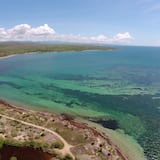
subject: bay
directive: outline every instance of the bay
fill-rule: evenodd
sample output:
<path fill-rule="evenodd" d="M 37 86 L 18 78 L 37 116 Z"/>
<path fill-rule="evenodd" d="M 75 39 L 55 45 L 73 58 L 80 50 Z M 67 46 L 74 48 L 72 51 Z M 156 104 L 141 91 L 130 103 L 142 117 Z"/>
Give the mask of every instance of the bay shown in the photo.
<path fill-rule="evenodd" d="M 93 122 L 93 121 L 118 132 L 121 131 L 133 137 L 143 147 L 145 155 L 148 160 L 156 160 L 160 159 L 160 155 L 159 151 L 160 145 L 160 62 L 160 47 L 141 47 L 117 46 L 118 49 L 113 51 L 93 51 L 73 52 L 51 53 L 35 53 L 19 55 L 4 59 L 0 59 L 0 97 L 20 106 L 29 106 L 33 108 L 60 113 L 67 113 L 85 118 Z"/>

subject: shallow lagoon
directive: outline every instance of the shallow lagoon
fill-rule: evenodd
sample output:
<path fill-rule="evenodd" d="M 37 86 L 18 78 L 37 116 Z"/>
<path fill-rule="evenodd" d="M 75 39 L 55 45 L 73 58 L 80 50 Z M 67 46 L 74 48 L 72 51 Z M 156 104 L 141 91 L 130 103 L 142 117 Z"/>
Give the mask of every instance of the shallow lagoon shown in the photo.
<path fill-rule="evenodd" d="M 91 121 L 113 121 L 117 123 L 116 131 L 118 132 L 123 130 L 124 133 L 134 137 L 143 148 L 148 160 L 156 160 L 160 159 L 160 155 L 159 151 L 160 145 L 160 98 L 160 48 L 152 47 L 119 47 L 119 49 L 114 51 L 92 51 L 74 52 L 52 53 L 38 53 L 19 55 L 4 59 L 0 59 L 0 97 L 10 101 L 18 105 L 29 106 L 40 108 L 43 110 L 50 110 L 60 112 L 60 113 L 65 112 L 85 118 Z"/>

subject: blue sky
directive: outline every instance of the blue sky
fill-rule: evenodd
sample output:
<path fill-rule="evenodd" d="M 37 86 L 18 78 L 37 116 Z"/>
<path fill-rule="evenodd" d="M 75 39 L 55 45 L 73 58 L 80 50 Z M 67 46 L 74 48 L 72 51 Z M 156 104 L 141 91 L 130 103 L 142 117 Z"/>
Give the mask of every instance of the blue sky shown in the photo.
<path fill-rule="evenodd" d="M 12 39 L 15 40 L 24 39 L 28 38 L 28 40 L 31 38 L 36 40 L 40 39 L 45 40 L 57 40 L 78 41 L 110 43 L 120 44 L 143 45 L 160 45 L 160 0 L 91 0 L 0 0 L 0 40 L 8 40 Z M 34 36 L 36 31 L 36 37 Z M 24 37 L 22 33 L 26 35 Z"/>

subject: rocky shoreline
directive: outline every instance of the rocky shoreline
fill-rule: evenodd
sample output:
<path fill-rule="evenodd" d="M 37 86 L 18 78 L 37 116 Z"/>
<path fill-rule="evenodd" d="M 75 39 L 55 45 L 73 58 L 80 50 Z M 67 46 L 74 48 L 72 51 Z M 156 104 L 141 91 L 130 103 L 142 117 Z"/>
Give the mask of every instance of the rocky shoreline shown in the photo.
<path fill-rule="evenodd" d="M 86 140 L 87 138 L 92 141 L 92 145 L 88 144 L 88 142 L 86 143 L 85 148 L 84 155 L 85 155 L 90 152 L 88 151 L 86 151 L 88 147 L 94 150 L 98 150 L 93 154 L 97 156 L 98 156 L 101 154 L 103 154 L 102 158 L 103 157 L 108 156 L 107 158 L 114 160 L 120 159 L 121 160 L 128 160 L 127 156 L 123 154 L 119 148 L 113 144 L 109 138 L 105 135 L 100 132 L 95 128 L 89 126 L 88 124 L 79 122 L 75 120 L 72 116 L 64 114 L 60 115 L 53 114 L 42 112 L 29 110 L 24 108 L 20 108 L 7 102 L 3 100 L 0 100 L 0 105 L 7 107 L 11 109 L 16 112 L 21 112 L 24 114 L 28 113 L 28 114 L 32 113 L 36 115 L 37 116 L 41 115 L 42 117 L 46 118 L 46 114 L 50 118 L 52 117 L 54 120 L 51 121 L 57 121 L 57 124 L 55 125 L 61 125 L 66 128 L 71 128 L 71 131 L 72 129 L 74 133 L 78 132 L 82 133 L 82 138 L 85 134 L 86 138 L 85 136 Z M 79 156 L 79 152 L 82 152 L 82 147 L 84 151 L 84 146 L 82 146 L 76 142 L 77 140 L 71 141 L 68 137 L 64 139 L 70 140 L 70 142 L 68 143 L 76 144 L 76 146 L 80 145 L 81 147 L 81 149 L 75 147 L 71 148 L 72 153 L 76 155 L 77 156 Z M 65 131 L 60 127 L 56 130 L 59 132 L 58 133 L 63 136 L 63 132 Z M 104 149 L 101 145 L 105 143 L 105 147 Z M 107 152 L 106 148 L 109 148 Z M 63 131 L 58 131 L 59 130 L 61 130 L 62 129 Z M 95 146 L 93 145 L 94 143 L 95 145 Z M 86 158 L 88 156 L 87 154 Z"/>

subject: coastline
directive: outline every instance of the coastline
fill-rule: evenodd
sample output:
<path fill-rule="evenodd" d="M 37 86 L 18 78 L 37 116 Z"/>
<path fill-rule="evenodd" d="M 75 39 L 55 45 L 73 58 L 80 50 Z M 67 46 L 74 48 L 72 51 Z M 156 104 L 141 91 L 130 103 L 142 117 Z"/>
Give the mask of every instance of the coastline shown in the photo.
<path fill-rule="evenodd" d="M 88 130 L 91 132 L 92 132 L 95 137 L 100 137 L 106 141 L 108 145 L 114 146 L 115 149 L 117 153 L 122 160 L 135 160 L 135 156 L 134 158 L 133 155 L 130 155 L 130 152 L 126 153 L 127 147 L 125 150 L 124 148 L 122 149 L 123 146 L 128 147 L 124 145 L 122 145 L 122 140 L 121 140 L 117 142 L 117 139 L 123 137 L 115 137 L 118 135 L 113 135 L 113 133 L 112 131 L 106 132 L 106 134 L 105 135 L 99 127 L 100 126 L 95 126 L 95 124 L 90 124 L 92 123 L 83 120 L 77 119 L 65 114 L 57 115 L 55 112 L 54 116 L 55 116 L 61 120 L 63 123 L 63 121 L 67 121 L 70 125 L 79 128 L 77 129 Z M 1 99 L 0 100 L 0 105 L 4 105 L 5 106 L 13 109 L 19 111 L 30 113 L 35 113 L 37 112 L 43 114 L 41 115 L 49 114 L 49 113 L 41 111 L 37 111 L 26 108 L 19 107 L 11 104 Z M 140 156 L 136 158 L 140 158 L 137 160 L 145 160 L 141 157 Z"/>
<path fill-rule="evenodd" d="M 4 43 L 0 43 L 0 57 L 8 56 L 16 54 L 30 53 L 37 52 L 67 52 L 85 51 L 91 50 L 91 51 L 96 50 L 100 50 L 109 51 L 117 49 L 112 47 L 106 46 L 94 45 L 88 44 L 90 45 L 82 44 L 46 44 L 40 43 L 24 42 L 18 43 L 20 42 L 6 42 Z"/>
<path fill-rule="evenodd" d="M 125 154 L 121 152 L 121 148 L 117 147 L 119 146 L 114 145 L 110 139 L 107 135 L 105 135 L 98 130 L 94 127 L 90 126 L 89 124 L 83 123 L 74 119 L 73 119 L 68 115 L 63 114 L 61 115 L 54 115 L 56 116 L 63 121 L 67 121 L 70 125 L 76 127 L 76 128 L 84 130 L 88 130 L 88 131 L 92 132 L 95 137 L 100 137 L 106 141 L 108 145 L 114 146 L 115 149 L 119 157 L 123 160 L 131 160 L 128 157 L 128 155 L 125 155 Z M 37 112 L 43 115 L 47 114 L 49 115 L 50 113 L 39 111 L 40 112 L 24 108 L 19 107 L 11 104 L 1 99 L 0 100 L 0 105 L 3 105 L 19 112 L 20 111 L 30 113 L 35 113 Z"/>
<path fill-rule="evenodd" d="M 0 59 L 5 59 L 10 58 L 16 56 L 16 54 L 14 54 L 12 55 L 0 56 Z"/>
<path fill-rule="evenodd" d="M 28 57 L 26 52 L 26 56 L 20 55 L 21 56 L 18 55 L 12 58 L 4 60 L 0 60 L 2 61 L 0 62 L 2 67 L 0 67 L 2 72 L 1 79 L 2 83 L 1 88 L 1 96 L 4 97 L 4 101 L 5 100 L 11 104 L 13 104 L 23 108 L 24 107 L 28 108 L 32 110 L 39 110 L 39 108 L 42 112 L 46 110 L 50 110 L 54 112 L 61 111 L 61 113 L 66 113 L 66 110 L 68 114 L 69 114 L 73 113 L 73 115 L 77 118 L 81 116 L 85 118 L 90 121 L 92 118 L 92 116 L 90 120 L 90 115 L 93 116 L 93 122 L 95 117 L 95 119 L 103 119 L 107 121 L 109 116 L 114 117 L 118 121 L 120 125 L 119 128 L 123 128 L 121 129 L 123 130 L 117 129 L 113 132 L 118 132 L 124 136 L 125 136 L 128 138 L 128 135 L 127 134 L 125 135 L 125 133 L 128 133 L 128 134 L 133 136 L 138 142 L 137 143 L 143 147 L 143 152 L 144 152 L 146 157 L 154 156 L 159 155 L 158 148 L 159 141 L 157 141 L 158 136 L 159 138 L 158 129 L 158 121 L 156 121 L 156 117 L 159 121 L 158 114 L 158 105 L 155 105 L 155 109 L 153 105 L 154 103 L 158 104 L 159 103 L 158 99 L 154 99 L 152 93 L 151 94 L 152 95 L 145 95 L 146 92 L 145 91 L 150 94 L 150 91 L 149 89 L 154 90 L 152 91 L 156 93 L 158 90 L 158 88 L 153 86 L 153 88 L 148 87 L 149 86 L 143 87 L 135 86 L 131 84 L 129 87 L 129 90 L 125 88 L 126 87 L 121 87 L 125 90 L 127 90 L 125 95 L 119 98 L 123 100 L 123 97 L 125 102 L 124 102 L 126 106 L 119 107 L 121 106 L 121 101 L 113 101 L 113 103 L 116 103 L 115 108 L 119 108 L 116 110 L 115 109 L 115 113 L 112 112 L 108 112 L 107 109 L 112 107 L 112 105 L 106 105 L 105 107 L 105 102 L 111 101 L 112 104 L 112 99 L 109 98 L 111 97 L 105 96 L 104 97 L 108 97 L 109 99 L 106 98 L 106 99 L 104 103 L 103 101 L 99 101 L 100 103 L 94 104 L 93 101 L 90 101 L 90 103 L 85 106 L 82 105 L 86 103 L 82 103 L 85 101 L 89 101 L 90 99 L 89 98 L 94 96 L 95 95 L 96 96 L 95 100 L 97 100 L 97 98 L 96 94 L 94 94 L 90 93 L 90 90 L 88 90 L 89 94 L 83 93 L 76 91 L 76 83 L 71 83 L 74 82 L 78 82 L 77 84 L 77 88 L 80 86 L 80 91 L 82 87 L 78 84 L 82 83 L 83 85 L 83 81 L 79 83 L 80 82 L 76 79 L 85 79 L 89 80 L 85 82 L 86 86 L 87 87 L 89 88 L 90 86 L 88 84 L 92 83 L 93 82 L 93 84 L 97 84 L 99 91 L 102 88 L 102 95 L 103 93 L 103 89 L 105 86 L 103 87 L 103 82 L 99 81 L 96 81 L 96 77 L 95 79 L 95 83 L 91 78 L 91 82 L 89 78 L 93 76 L 97 77 L 96 76 L 96 73 L 99 73 L 97 72 L 94 72 L 88 79 L 87 75 L 86 77 L 76 77 L 74 75 L 78 74 L 79 70 L 72 67 L 73 68 L 73 72 L 72 70 L 70 71 L 69 69 L 69 72 L 73 73 L 73 76 L 67 75 L 63 77 L 57 77 L 59 78 L 53 76 L 54 82 L 51 77 L 47 78 L 45 77 L 47 76 L 41 77 L 38 71 L 38 74 L 34 76 L 33 72 L 30 77 L 26 74 L 22 77 L 18 75 L 23 75 L 24 71 L 20 68 L 24 66 L 20 64 L 22 63 L 18 63 L 21 65 L 16 64 L 18 65 L 17 70 L 14 70 L 14 68 L 12 68 L 11 67 L 9 68 L 5 67 L 6 65 L 10 65 L 10 62 L 19 62 L 19 60 L 24 59 L 24 61 L 26 57 L 30 59 L 30 55 L 28 55 Z M 58 60 L 62 61 L 63 56 L 65 56 L 65 59 L 71 59 L 70 56 L 73 57 L 77 58 L 76 53 L 71 53 L 68 57 L 68 53 L 61 54 L 58 53 L 55 55 L 51 53 L 47 53 L 47 55 L 43 54 L 40 53 L 35 55 L 34 56 L 34 52 L 32 56 L 31 54 L 31 58 L 33 55 L 33 60 L 35 57 L 35 62 L 39 56 L 42 60 L 42 63 L 45 56 L 47 60 L 47 56 L 48 54 L 49 56 L 48 57 L 56 56 L 59 57 L 60 55 L 60 59 Z M 125 111 L 126 109 L 125 107 L 129 108 L 128 113 L 134 113 L 135 117 L 139 117 L 137 119 L 127 114 L 123 116 L 123 114 L 121 115 L 117 115 L 116 111 L 120 109 L 120 110 Z M 141 76 L 136 78 L 138 79 L 142 76 L 138 73 L 141 73 L 141 68 L 137 70 L 137 73 L 132 72 L 133 74 L 132 76 L 132 74 L 127 77 L 128 78 L 135 77 L 137 75 Z M 53 74 L 57 72 L 57 71 L 54 66 L 53 68 L 54 72 L 49 72 L 53 69 L 50 67 L 48 71 L 47 70 L 48 75 Z M 117 142 L 113 144 L 116 144 L 121 138 L 117 137 L 119 136 L 114 135 L 112 142 L 115 141 Z M 63 95 L 67 89 L 69 89 L 71 95 L 68 100 L 68 91 L 67 94 L 65 95 L 63 100 Z M 41 64 L 39 68 L 38 66 L 36 69 L 41 72 L 46 65 L 42 65 L 42 69 L 41 68 Z M 145 73 L 144 74 L 152 72 L 152 69 L 148 71 L 147 69 L 145 70 L 142 67 L 142 71 L 144 70 Z M 134 96 L 127 95 L 128 91 L 130 91 L 131 95 L 133 93 L 135 93 L 135 98 L 134 100 Z M 85 53 L 78 53 L 85 58 L 87 57 Z M 34 86 L 38 86 L 34 88 L 36 89 L 28 89 L 31 85 Z M 151 118 L 153 117 L 147 117 L 148 114 L 149 116 L 151 112 L 154 116 L 152 120 Z M 104 55 L 108 57 L 107 51 L 102 54 L 102 58 Z M 103 79 L 103 71 L 101 74 L 101 71 L 99 77 L 97 76 L 100 80 L 101 76 L 102 76 Z M 154 69 L 153 67 L 153 71 L 155 71 L 155 73 L 158 73 L 158 68 Z M 109 56 L 113 57 L 110 55 L 115 55 L 114 52 L 110 52 L 109 55 Z M 96 85 L 91 85 L 91 88 L 92 89 L 96 88 Z M 58 87 L 59 88 L 55 91 L 54 88 L 54 85 Z M 120 95 L 115 91 L 116 90 L 112 91 L 112 88 L 111 91 L 117 93 L 116 97 L 117 96 Z M 83 76 L 83 72 L 86 72 L 86 70 L 82 71 L 82 73 L 80 72 L 82 75 Z M 133 103 L 131 103 L 130 105 L 130 99 L 133 100 Z M 56 91 L 61 88 L 60 92 L 58 92 Z M 149 139 L 151 143 L 148 143 L 147 140 Z M 49 89 L 48 85 L 51 84 L 51 86 Z M 76 93 L 80 93 L 80 96 L 77 94 L 73 94 Z M 50 99 L 54 97 L 54 96 L 56 97 L 52 100 Z M 84 116 L 83 115 L 84 112 L 86 115 L 86 117 Z M 96 54 L 96 58 L 97 57 L 100 55 Z M 8 70 L 9 71 L 8 73 L 10 74 L 7 74 L 7 68 Z M 73 79 L 74 80 L 75 78 L 75 81 L 71 81 L 73 77 Z M 145 81 L 146 83 L 150 80 L 147 79 L 147 81 Z M 110 89 L 105 89 L 108 91 L 110 91 Z M 155 94 L 155 97 L 159 95 L 157 94 Z M 144 120 L 143 114 L 146 118 Z M 154 146 L 153 149 L 149 149 L 153 147 L 151 146 Z M 76 66 L 79 63 L 75 63 Z M 70 78 L 69 80 L 66 78 L 68 77 Z M 138 95 L 138 93 L 141 93 L 141 95 Z M 136 104 L 138 105 L 134 107 L 134 105 Z M 110 134 L 105 134 L 108 135 L 113 133 L 108 133 Z M 95 71 L 98 69 L 96 68 L 95 68 Z M 66 81 L 64 80 L 65 78 L 67 79 Z M 34 80 L 33 82 L 32 84 L 32 79 Z M 135 121 L 138 119 L 139 119 L 139 121 Z M 114 140 L 114 136 L 115 138 L 117 140 Z M 106 108 L 106 112 L 105 113 L 105 108 Z M 77 115 L 75 114 L 74 113 L 78 113 Z M 154 134 L 151 133 L 154 131 Z M 120 141 L 123 143 L 123 140 Z M 91 52 L 91 56 L 92 58 L 92 54 Z M 59 61 L 57 64 L 59 65 Z M 36 63 L 32 63 L 32 64 L 36 64 Z M 151 66 L 149 65 L 147 64 L 147 66 Z M 29 68 L 32 68 L 29 66 L 28 64 Z M 13 70 L 13 74 L 12 74 L 12 70 Z M 93 72 L 89 72 L 87 73 L 91 73 Z M 17 75 L 15 76 L 11 76 L 13 75 Z M 86 87 L 86 90 L 84 91 L 87 91 L 87 89 Z M 95 106 L 95 110 L 93 107 Z M 113 109 L 114 111 L 114 107 L 113 105 Z M 150 122 L 151 119 L 151 123 L 147 123 Z M 104 127 L 101 132 L 102 133 Z M 39 85 L 44 84 L 41 86 Z M 101 96 L 99 97 L 103 97 L 104 96 Z M 105 114 L 103 117 L 104 112 Z M 109 60 L 105 61 L 108 62 L 108 61 Z M 49 61 L 45 62 L 48 63 L 48 62 Z M 63 65 L 59 66 L 62 67 L 62 66 Z M 11 69 L 11 71 L 8 69 Z M 106 73 L 108 72 L 106 71 L 105 71 Z M 45 74 L 47 73 L 45 72 L 44 72 Z M 159 75 L 157 74 L 156 74 L 157 76 Z M 66 85 L 68 88 L 67 87 L 65 88 Z M 114 86 L 113 89 L 115 89 Z M 124 91 L 120 92 L 123 93 L 123 92 Z M 79 97 L 81 96 L 82 94 L 82 97 Z M 76 96 L 77 98 L 77 99 L 75 98 Z M 99 125 L 101 125 L 100 122 Z M 95 126 L 95 125 L 96 124 L 92 125 Z M 127 147 L 130 148 L 130 147 L 131 146 Z M 54 59 L 53 60 L 55 63 Z M 87 59 L 86 62 L 88 61 Z M 65 72 L 65 67 L 64 70 Z M 58 81 L 61 80 L 63 81 Z M 119 89 L 121 86 L 118 88 Z M 49 91 L 52 90 L 51 92 Z M 140 113 L 139 111 L 140 108 Z M 61 57 L 62 55 L 62 59 Z M 3 74 L 4 72 L 4 76 Z M 15 87 L 14 85 L 15 83 Z M 134 103 L 135 102 L 136 102 L 135 104 Z M 100 104 L 100 108 L 99 105 Z M 90 108 L 90 112 L 89 110 Z M 81 113 L 82 111 L 82 115 Z M 138 116 L 137 114 L 138 112 Z M 141 128 L 142 126 L 142 130 Z"/>
<path fill-rule="evenodd" d="M 92 49 L 94 50 L 90 49 L 84 49 L 80 50 L 68 50 L 64 51 L 66 50 L 62 51 L 37 51 L 33 52 L 35 51 L 25 52 L 19 53 L 15 54 L 15 53 L 7 55 L 0 55 L 0 59 L 5 59 L 13 57 L 17 55 L 23 55 L 28 54 L 26 55 L 33 54 L 38 54 L 50 52 L 51 53 L 67 53 L 67 52 L 71 53 L 74 52 L 72 53 L 77 52 L 87 52 L 85 51 L 95 52 L 100 50 L 103 51 L 113 51 L 116 49 L 110 49 L 106 50 L 102 49 Z"/>
<path fill-rule="evenodd" d="M 146 160 L 145 156 L 144 155 L 143 149 L 134 138 L 130 136 L 123 133 L 123 131 L 116 131 L 109 129 L 103 127 L 96 123 L 80 118 L 79 121 L 84 123 L 87 124 L 93 128 L 94 128 L 107 137 L 112 143 L 115 146 L 120 150 L 120 152 L 128 158 L 128 160 Z"/>
<path fill-rule="evenodd" d="M 99 131 L 96 131 L 98 130 L 94 128 L 96 124 L 93 125 L 93 127 L 88 127 L 90 126 L 83 124 L 84 125 L 80 124 L 77 124 L 79 123 L 71 120 L 69 123 L 74 126 L 78 126 L 80 128 L 87 129 L 91 129 L 92 131 L 95 135 L 95 136 L 98 135 L 105 139 L 108 143 L 114 145 L 117 151 L 121 157 L 125 160 L 128 159 L 125 157 L 129 157 L 129 160 L 134 160 L 134 158 L 125 152 L 125 147 L 123 150 L 123 154 L 121 151 L 121 145 L 122 145 L 121 141 L 117 143 L 117 139 L 115 138 L 117 135 L 114 135 L 115 137 L 109 136 L 113 134 L 111 131 L 111 133 L 107 131 L 108 135 L 107 136 L 102 134 L 103 130 L 104 129 L 99 129 Z M 17 109 L 18 110 L 20 109 L 21 110 L 27 111 L 31 111 L 35 112 L 32 110 L 35 110 L 35 109 L 31 110 L 33 109 L 32 108 L 32 107 L 23 108 L 23 106 L 19 107 L 15 105 L 12 105 L 12 101 L 11 104 L 6 101 L 0 100 L 0 104 L 2 103 L 7 106 L 9 107 L 13 107 Z M 79 51 L 83 52 L 88 51 L 97 51 L 97 49 L 86 49 L 78 50 L 70 49 L 72 50 L 56 51 L 48 51 L 51 52 L 55 53 L 68 52 L 74 52 Z M 12 55 L 8 55 L 6 56 L 0 57 L 0 59 L 4 59 L 12 57 L 18 55 L 16 54 L 10 54 Z M 30 51 L 32 52 L 25 52 L 20 54 L 27 54 L 42 53 L 42 51 L 34 51 L 35 52 Z M 112 51 L 115 49 L 107 49 L 107 51 Z M 111 143 L 111 141 L 114 141 L 114 144 Z M 138 160 L 145 160 L 142 158 L 140 159 Z M 41 112 L 43 112 L 42 108 L 40 111 Z M 91 122 L 87 122 L 88 125 Z M 37 108 L 36 111 L 38 111 L 38 109 Z M 104 50 L 105 52 L 105 49 L 101 49 Z M 47 52 L 45 51 L 43 51 L 43 52 Z M 99 128 L 99 126 L 96 127 Z M 123 155 L 127 154 L 126 155 L 126 156 Z M 46 112 L 48 111 L 43 111 Z M 60 116 L 62 115 L 57 115 Z M 120 138 L 122 138 L 121 136 Z M 123 146 L 125 146 L 124 144 Z"/>

